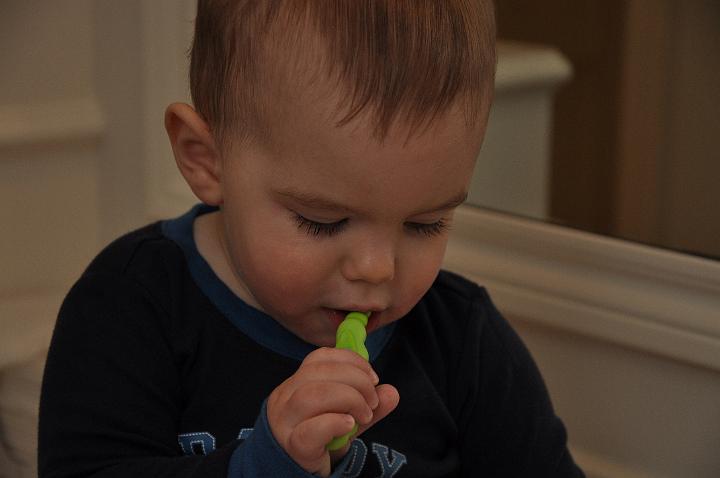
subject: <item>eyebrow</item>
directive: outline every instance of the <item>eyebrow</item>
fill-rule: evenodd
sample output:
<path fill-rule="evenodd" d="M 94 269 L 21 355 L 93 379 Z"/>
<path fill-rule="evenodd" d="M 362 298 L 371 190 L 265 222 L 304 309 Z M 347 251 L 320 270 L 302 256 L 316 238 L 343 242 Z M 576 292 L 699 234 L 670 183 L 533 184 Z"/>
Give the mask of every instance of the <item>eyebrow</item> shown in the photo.
<path fill-rule="evenodd" d="M 277 194 L 285 198 L 296 201 L 307 207 L 324 210 L 340 211 L 350 213 L 358 213 L 355 209 L 336 202 L 330 199 L 311 192 L 300 191 L 291 189 L 277 191 Z M 468 196 L 468 192 L 464 191 L 454 196 L 447 201 L 429 209 L 415 213 L 412 215 L 426 214 L 455 208 L 465 202 Z"/>
<path fill-rule="evenodd" d="M 356 211 L 351 208 L 324 197 L 317 195 L 311 192 L 300 191 L 291 189 L 277 191 L 277 194 L 285 198 L 298 202 L 307 207 L 324 210 L 342 211 L 351 213 Z"/>
<path fill-rule="evenodd" d="M 424 213 L 430 213 L 445 210 L 453 209 L 465 202 L 468 196 L 468 192 L 463 192 L 458 194 L 446 202 L 442 204 L 427 211 L 422 212 Z"/>

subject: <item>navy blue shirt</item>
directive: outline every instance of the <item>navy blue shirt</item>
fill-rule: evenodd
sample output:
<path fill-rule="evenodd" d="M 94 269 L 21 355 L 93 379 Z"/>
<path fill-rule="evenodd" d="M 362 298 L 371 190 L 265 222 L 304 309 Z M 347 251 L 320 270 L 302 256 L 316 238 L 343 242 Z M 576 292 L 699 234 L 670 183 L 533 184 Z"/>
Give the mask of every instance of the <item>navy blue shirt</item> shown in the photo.
<path fill-rule="evenodd" d="M 66 297 L 57 321 L 44 376 L 40 410 L 39 467 L 40 477 L 194 477 L 309 476 L 280 448 L 269 429 L 263 403 L 272 390 L 295 371 L 314 346 L 299 339 L 266 314 L 244 303 L 221 282 L 198 252 L 192 234 L 193 219 L 211 208 L 199 205 L 180 218 L 147 226 L 115 241 L 94 260 Z M 406 317 L 369 335 L 367 343 L 371 362 L 382 383 L 392 383 L 400 393 L 397 409 L 358 438 L 332 475 L 352 477 L 531 476 L 583 477 L 568 453 L 564 426 L 555 414 L 539 371 L 519 338 L 494 307 L 484 289 L 452 273 L 441 271 L 431 288 Z"/>

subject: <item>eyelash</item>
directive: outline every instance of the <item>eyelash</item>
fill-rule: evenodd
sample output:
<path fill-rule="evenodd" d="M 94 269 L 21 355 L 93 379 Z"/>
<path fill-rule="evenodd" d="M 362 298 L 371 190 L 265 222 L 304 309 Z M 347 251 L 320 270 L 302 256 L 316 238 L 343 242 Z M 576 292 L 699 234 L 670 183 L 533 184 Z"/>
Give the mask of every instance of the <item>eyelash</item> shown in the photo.
<path fill-rule="evenodd" d="M 347 218 L 333 223 L 321 223 L 310 220 L 298 214 L 295 214 L 295 218 L 298 228 L 299 229 L 304 231 L 308 235 L 317 237 L 320 236 L 330 237 L 338 233 L 343 229 L 347 222 Z"/>
<path fill-rule="evenodd" d="M 298 229 L 302 230 L 308 235 L 315 237 L 330 237 L 336 235 L 344 229 L 349 219 L 343 219 L 333 223 L 321 223 L 310 220 L 298 214 L 294 214 Z M 433 237 L 441 234 L 449 228 L 448 224 L 443 218 L 436 222 L 428 224 L 411 222 L 404 225 L 414 233 L 428 237 Z"/>
<path fill-rule="evenodd" d="M 433 237 L 441 234 L 449 228 L 448 224 L 443 218 L 433 223 L 428 224 L 420 223 L 406 223 L 406 227 L 412 229 L 415 233 L 423 235 L 427 237 Z"/>

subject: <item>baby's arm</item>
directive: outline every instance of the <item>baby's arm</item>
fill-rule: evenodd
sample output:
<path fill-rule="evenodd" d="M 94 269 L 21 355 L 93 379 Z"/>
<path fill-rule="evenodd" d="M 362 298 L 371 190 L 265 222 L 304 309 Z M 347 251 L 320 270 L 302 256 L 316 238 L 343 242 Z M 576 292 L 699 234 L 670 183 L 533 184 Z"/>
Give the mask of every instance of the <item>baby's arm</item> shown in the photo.
<path fill-rule="evenodd" d="M 457 421 L 462 424 L 460 441 L 462 466 L 462 476 L 472 476 L 479 470 L 494 476 L 551 476 L 557 478 L 583 478 L 583 473 L 575 464 L 568 450 L 564 425 L 554 412 L 549 395 L 537 366 L 521 339 L 488 301 L 484 307 L 476 310 L 480 316 L 470 321 L 464 349 L 462 373 L 458 378 L 471 392 L 464 401 L 466 405 Z"/>
<path fill-rule="evenodd" d="M 44 376 L 40 410 L 39 449 L 39 476 L 43 478 L 89 477 L 182 478 L 225 478 L 231 456 L 238 442 L 232 442 L 207 455 L 182 456 L 177 439 L 179 421 L 182 411 L 180 368 L 176 362 L 161 323 L 164 312 L 142 287 L 122 276 L 108 273 L 86 275 L 73 288 L 63 304 L 55 330 Z"/>
<path fill-rule="evenodd" d="M 386 416 L 397 406 L 399 399 L 398 391 L 390 385 L 377 385 L 379 380 L 368 362 L 355 353 L 348 350 L 321 348 L 308 355 L 296 373 L 276 388 L 269 397 L 267 404 L 268 422 L 273 435 L 279 444 L 297 464 L 310 473 L 326 476 L 330 475 L 331 463 L 346 453 L 350 442 L 339 450 L 332 452 L 327 451 L 327 445 L 333 437 L 341 436 L 351 431 L 355 423 L 359 424 L 358 435 Z"/>

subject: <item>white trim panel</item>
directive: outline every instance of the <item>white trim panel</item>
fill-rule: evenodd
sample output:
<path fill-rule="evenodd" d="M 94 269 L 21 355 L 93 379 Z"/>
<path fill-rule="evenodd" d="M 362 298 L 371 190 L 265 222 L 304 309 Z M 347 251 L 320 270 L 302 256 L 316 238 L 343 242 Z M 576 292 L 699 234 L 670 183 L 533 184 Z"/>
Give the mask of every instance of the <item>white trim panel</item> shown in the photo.
<path fill-rule="evenodd" d="M 105 131 L 105 121 L 98 101 L 92 97 L 83 97 L 17 105 L 0 105 L 0 146 L 12 146 L 61 141 L 69 141 L 86 140 L 98 138 Z"/>
<path fill-rule="evenodd" d="M 454 228 L 446 256 L 445 267 L 463 274 L 488 287 L 499 308 L 507 315 L 602 339 L 619 344 L 720 370 L 720 263 L 687 255 L 476 208 L 462 206 L 456 213 Z"/>

